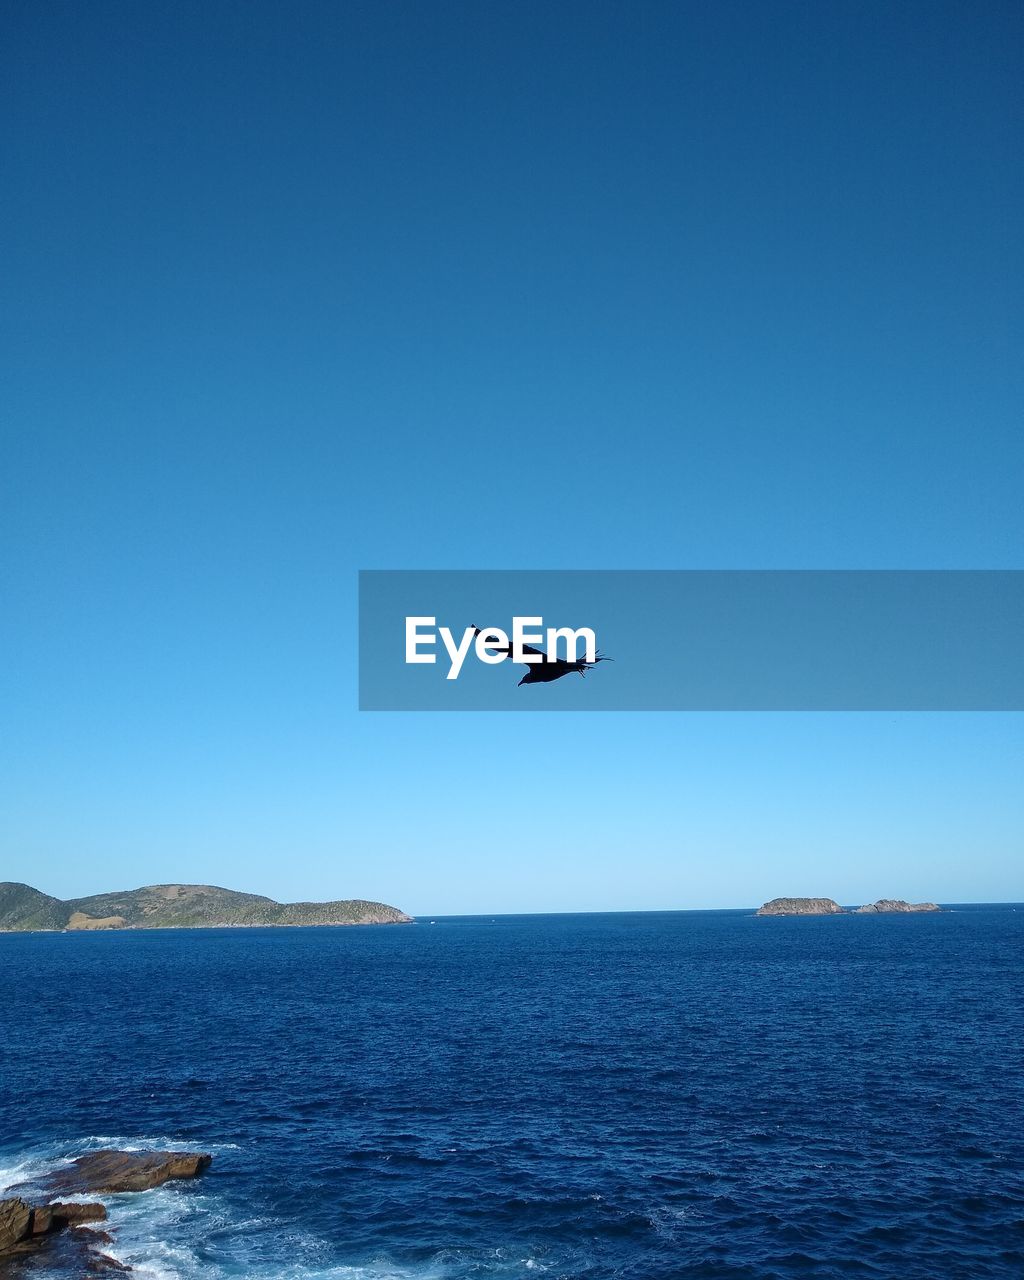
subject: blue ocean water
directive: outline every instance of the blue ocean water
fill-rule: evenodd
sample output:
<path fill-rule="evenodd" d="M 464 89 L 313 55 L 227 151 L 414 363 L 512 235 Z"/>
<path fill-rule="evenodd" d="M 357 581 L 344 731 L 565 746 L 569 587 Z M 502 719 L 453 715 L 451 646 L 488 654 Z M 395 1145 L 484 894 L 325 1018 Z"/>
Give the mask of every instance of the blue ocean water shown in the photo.
<path fill-rule="evenodd" d="M 116 1242 L 111 1251 L 145 1276 L 450 1280 L 541 1276 L 571 1280 L 666 1280 L 687 1277 L 1019 1277 L 1024 1275 L 1024 907 L 966 907 L 935 915 L 755 919 L 748 911 L 442 919 L 406 926 L 324 929 L 254 929 L 0 936 L 5 1005 L 0 1034 L 0 1184 L 9 1184 L 92 1147 L 171 1145 L 213 1151 L 214 1165 L 201 1181 L 108 1200 Z"/>

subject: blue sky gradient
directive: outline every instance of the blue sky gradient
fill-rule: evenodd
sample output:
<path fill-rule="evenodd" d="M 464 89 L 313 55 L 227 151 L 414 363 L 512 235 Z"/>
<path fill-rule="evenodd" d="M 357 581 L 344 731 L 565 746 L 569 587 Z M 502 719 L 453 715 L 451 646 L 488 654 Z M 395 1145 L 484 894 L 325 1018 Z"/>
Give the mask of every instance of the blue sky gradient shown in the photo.
<path fill-rule="evenodd" d="M 368 896 L 426 912 L 743 906 L 780 893 L 980 900 L 1024 898 L 1022 720 L 1014 714 L 375 716 L 356 712 L 356 571 L 361 568 L 1021 568 L 1024 522 L 1021 412 L 1022 10 L 1015 4 L 316 4 L 14 4 L 3 10 L 4 377 L 0 492 L 0 874 L 64 896 L 156 881 L 211 881 L 288 898 Z"/>

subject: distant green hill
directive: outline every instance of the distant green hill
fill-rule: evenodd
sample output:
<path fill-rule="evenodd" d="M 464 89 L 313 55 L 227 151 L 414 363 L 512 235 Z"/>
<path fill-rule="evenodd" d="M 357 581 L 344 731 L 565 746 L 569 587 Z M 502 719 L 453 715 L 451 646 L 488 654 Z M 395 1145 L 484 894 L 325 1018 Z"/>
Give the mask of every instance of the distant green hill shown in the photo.
<path fill-rule="evenodd" d="M 62 901 L 21 883 L 0 882 L 0 931 L 51 930 L 82 930 L 120 928 L 179 928 L 264 925 L 344 925 L 411 922 L 411 918 L 397 908 L 380 903 L 361 900 L 342 900 L 319 903 L 279 903 L 269 898 L 206 885 L 159 885 Z"/>

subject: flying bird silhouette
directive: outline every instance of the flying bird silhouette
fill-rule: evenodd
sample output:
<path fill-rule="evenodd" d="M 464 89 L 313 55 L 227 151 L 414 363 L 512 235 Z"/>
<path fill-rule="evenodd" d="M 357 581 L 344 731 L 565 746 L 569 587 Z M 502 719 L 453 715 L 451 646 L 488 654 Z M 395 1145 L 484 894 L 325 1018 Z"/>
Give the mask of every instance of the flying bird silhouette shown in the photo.
<path fill-rule="evenodd" d="M 584 659 L 572 661 L 549 656 L 541 650 L 525 644 L 521 647 L 524 653 L 539 655 L 544 661 L 530 664 L 527 674 L 519 681 L 518 685 L 550 682 L 569 674 L 575 673 L 585 676 L 585 672 L 603 661 L 614 661 L 597 652 L 594 662 L 589 662 Z M 487 645 L 496 653 L 512 654 L 512 645 L 507 646 Z M 481 629 L 473 624 L 474 634 L 481 635 Z"/>

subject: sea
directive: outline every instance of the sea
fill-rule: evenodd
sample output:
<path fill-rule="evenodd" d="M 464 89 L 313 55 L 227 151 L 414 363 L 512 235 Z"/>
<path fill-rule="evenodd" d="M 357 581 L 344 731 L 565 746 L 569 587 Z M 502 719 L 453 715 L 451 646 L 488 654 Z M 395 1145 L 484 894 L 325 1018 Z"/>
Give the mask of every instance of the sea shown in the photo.
<path fill-rule="evenodd" d="M 212 1152 L 213 1165 L 200 1180 L 108 1199 L 113 1256 L 150 1280 L 499 1280 L 642 1280 L 882 1277 L 903 1280 L 1024 1276 L 1024 905 L 966 906 L 936 914 L 762 918 L 745 911 L 426 918 L 409 925 L 0 935 L 0 1186 L 9 1186 L 95 1148 L 173 1148 Z"/>

